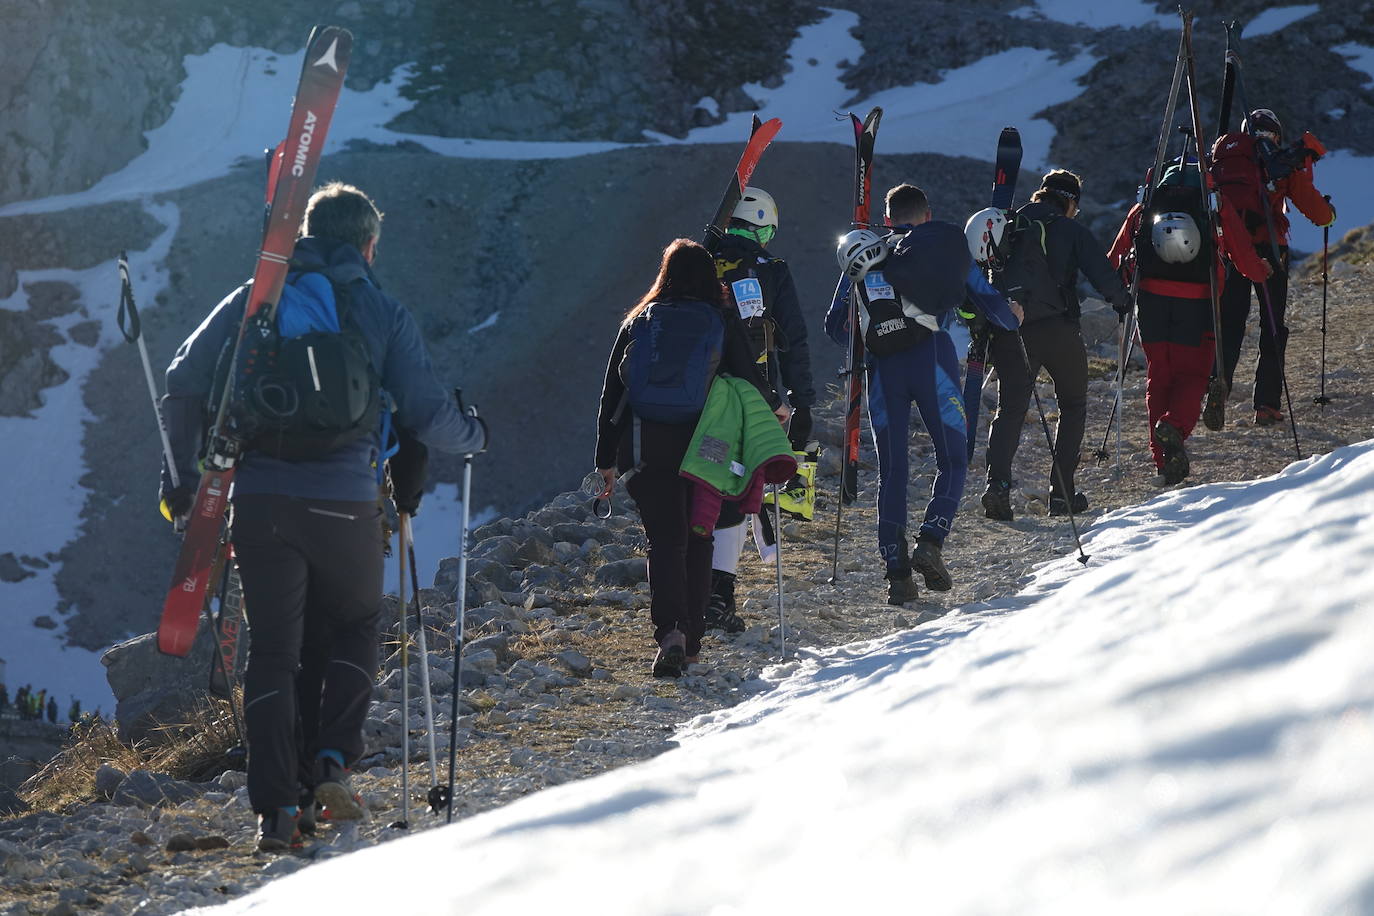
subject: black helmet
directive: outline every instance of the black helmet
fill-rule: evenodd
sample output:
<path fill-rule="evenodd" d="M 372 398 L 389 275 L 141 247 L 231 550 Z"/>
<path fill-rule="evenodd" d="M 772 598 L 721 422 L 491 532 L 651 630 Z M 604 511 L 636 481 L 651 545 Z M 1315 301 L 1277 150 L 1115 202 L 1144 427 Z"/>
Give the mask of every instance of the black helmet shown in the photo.
<path fill-rule="evenodd" d="M 1253 135 L 1264 133 L 1273 133 L 1280 143 L 1282 136 L 1282 126 L 1276 114 L 1271 109 L 1255 109 L 1243 121 L 1241 126 L 1243 132 Z"/>

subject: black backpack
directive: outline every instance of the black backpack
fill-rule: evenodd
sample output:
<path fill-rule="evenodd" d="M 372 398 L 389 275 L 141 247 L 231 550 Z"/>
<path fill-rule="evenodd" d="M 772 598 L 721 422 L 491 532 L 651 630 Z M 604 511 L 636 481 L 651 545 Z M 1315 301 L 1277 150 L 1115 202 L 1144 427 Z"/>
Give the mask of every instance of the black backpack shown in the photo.
<path fill-rule="evenodd" d="M 1169 167 L 1152 193 L 1148 209 L 1143 211 L 1135 242 L 1137 264 L 1142 277 L 1185 282 L 1209 283 L 1209 271 L 1215 262 L 1214 241 L 1209 232 L 1209 214 L 1204 206 L 1200 172 L 1194 163 L 1180 169 L 1176 164 Z M 1186 263 L 1170 263 L 1158 256 L 1153 243 L 1153 225 L 1155 217 L 1169 212 L 1185 213 L 1193 219 L 1201 237 L 1201 245 L 1196 257 Z"/>
<path fill-rule="evenodd" d="M 377 430 L 381 410 L 379 377 L 371 363 L 369 348 L 352 315 L 350 295 L 345 287 L 336 285 L 319 272 L 302 273 L 284 287 L 273 321 L 261 312 L 248 322 L 234 369 L 234 390 L 229 410 L 234 432 L 245 448 L 288 461 L 317 460 Z"/>
<path fill-rule="evenodd" d="M 1054 277 L 1048 258 L 1048 230 L 1061 216 L 1055 213 L 1038 218 L 1027 215 L 1024 208 L 1013 212 L 1001 246 L 1006 251 L 1005 266 L 998 278 L 998 287 L 1004 294 L 1021 302 L 1025 310 L 1027 322 L 1056 315 L 1064 315 L 1075 319 L 1078 314 L 1077 297 L 1064 281 L 1070 279 Z"/>
<path fill-rule="evenodd" d="M 628 404 L 639 419 L 669 424 L 694 423 L 703 408 L 722 357 L 725 326 L 717 307 L 705 302 L 685 299 L 650 303 L 629 325 L 629 342 L 618 371 L 625 384 Z"/>

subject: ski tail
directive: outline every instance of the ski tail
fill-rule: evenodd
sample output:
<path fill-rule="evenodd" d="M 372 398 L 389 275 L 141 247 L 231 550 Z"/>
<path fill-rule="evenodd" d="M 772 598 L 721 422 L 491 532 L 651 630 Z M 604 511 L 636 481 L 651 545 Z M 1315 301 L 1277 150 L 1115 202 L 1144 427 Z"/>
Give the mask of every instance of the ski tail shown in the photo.
<path fill-rule="evenodd" d="M 352 36 L 346 29 L 330 26 L 315 30 L 306 51 L 285 142 L 270 193 L 270 207 L 254 277 L 234 347 L 234 362 L 247 326 L 256 313 L 266 308 L 270 320 L 284 283 L 291 254 L 351 56 Z M 195 638 L 224 524 L 224 513 L 241 446 L 224 427 L 233 387 L 226 385 L 211 428 L 206 460 L 162 612 L 158 630 L 158 649 L 165 654 L 185 657 Z"/>
<path fill-rule="evenodd" d="M 704 235 L 703 243 L 712 251 L 723 236 L 731 214 L 741 199 L 755 169 L 763 154 L 782 127 L 781 119 L 774 118 L 752 127 L 750 137 L 730 179 L 713 218 Z"/>
<path fill-rule="evenodd" d="M 1007 211 L 1012 208 L 1015 189 L 1023 154 L 1021 139 L 1018 130 L 1013 127 L 1006 127 L 1001 132 L 997 146 L 994 177 L 990 206 Z"/>
<path fill-rule="evenodd" d="M 243 619 L 243 601 L 242 586 L 235 567 L 231 546 L 223 544 L 223 568 L 217 614 L 212 621 L 215 629 L 215 651 L 211 663 L 209 686 L 211 693 L 223 699 L 231 699 L 233 687 L 237 679 L 240 641 Z"/>

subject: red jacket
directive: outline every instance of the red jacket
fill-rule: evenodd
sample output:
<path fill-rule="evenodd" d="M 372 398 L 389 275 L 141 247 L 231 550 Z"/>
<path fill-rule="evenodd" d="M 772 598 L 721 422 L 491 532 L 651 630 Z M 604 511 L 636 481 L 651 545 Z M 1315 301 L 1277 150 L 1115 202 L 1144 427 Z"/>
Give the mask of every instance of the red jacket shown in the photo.
<path fill-rule="evenodd" d="M 1223 256 L 1230 260 L 1245 277 L 1261 284 L 1267 277 L 1264 262 L 1249 239 L 1243 220 L 1225 198 L 1221 198 L 1219 211 L 1220 235 L 1218 247 Z M 1109 262 L 1124 273 L 1134 270 L 1134 264 L 1127 264 L 1142 214 L 1142 206 L 1138 203 L 1132 207 L 1118 233 L 1108 254 Z M 1157 280 L 1142 276 L 1142 286 L 1148 291 L 1180 298 L 1207 298 L 1210 294 L 1209 285 Z M 1225 270 L 1219 259 L 1217 265 L 1218 289 L 1224 284 Z"/>
<path fill-rule="evenodd" d="M 1281 246 L 1288 246 L 1290 221 L 1287 216 L 1286 200 L 1291 200 L 1309 221 L 1318 226 L 1328 226 L 1335 221 L 1335 210 L 1315 187 L 1311 166 L 1307 165 L 1275 183 L 1275 189 L 1268 192 L 1274 227 L 1279 237 Z M 1269 241 L 1268 226 L 1262 223 L 1251 236 L 1257 244 Z"/>

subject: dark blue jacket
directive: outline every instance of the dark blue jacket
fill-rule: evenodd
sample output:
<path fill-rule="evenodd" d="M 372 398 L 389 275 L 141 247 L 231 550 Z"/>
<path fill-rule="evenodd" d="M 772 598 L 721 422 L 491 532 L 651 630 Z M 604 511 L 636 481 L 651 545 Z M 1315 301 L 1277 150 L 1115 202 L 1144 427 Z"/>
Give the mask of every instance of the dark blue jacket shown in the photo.
<path fill-rule="evenodd" d="M 969 297 L 996 326 L 1013 330 L 1017 323 L 1005 300 L 973 262 L 962 229 L 949 223 L 931 220 L 915 227 L 899 226 L 896 231 L 904 232 L 880 266 L 886 278 L 903 298 L 939 320 L 942 327 L 946 325 L 951 311 Z M 848 346 L 848 277 L 843 277 L 825 319 L 825 328 L 828 336 L 841 346 Z"/>
<path fill-rule="evenodd" d="M 462 453 L 475 451 L 484 444 L 480 423 L 458 411 L 447 388 L 437 379 L 418 327 L 408 311 L 380 290 L 367 262 L 353 245 L 320 238 L 303 238 L 296 243 L 288 283 L 301 272 L 320 271 L 338 287 L 347 287 L 352 318 L 366 339 L 373 368 L 396 406 L 395 423 L 434 449 Z M 216 406 L 208 403 L 222 355 L 232 348 L 242 320 L 249 283 L 223 299 L 194 333 L 181 345 L 167 371 L 163 411 L 182 483 L 194 486 L 199 476 L 194 466 L 201 442 Z M 378 498 L 377 464 L 381 447 L 378 433 L 352 442 L 320 460 L 287 462 L 249 451 L 240 461 L 234 485 L 235 495 L 275 494 L 317 499 L 368 501 Z"/>

